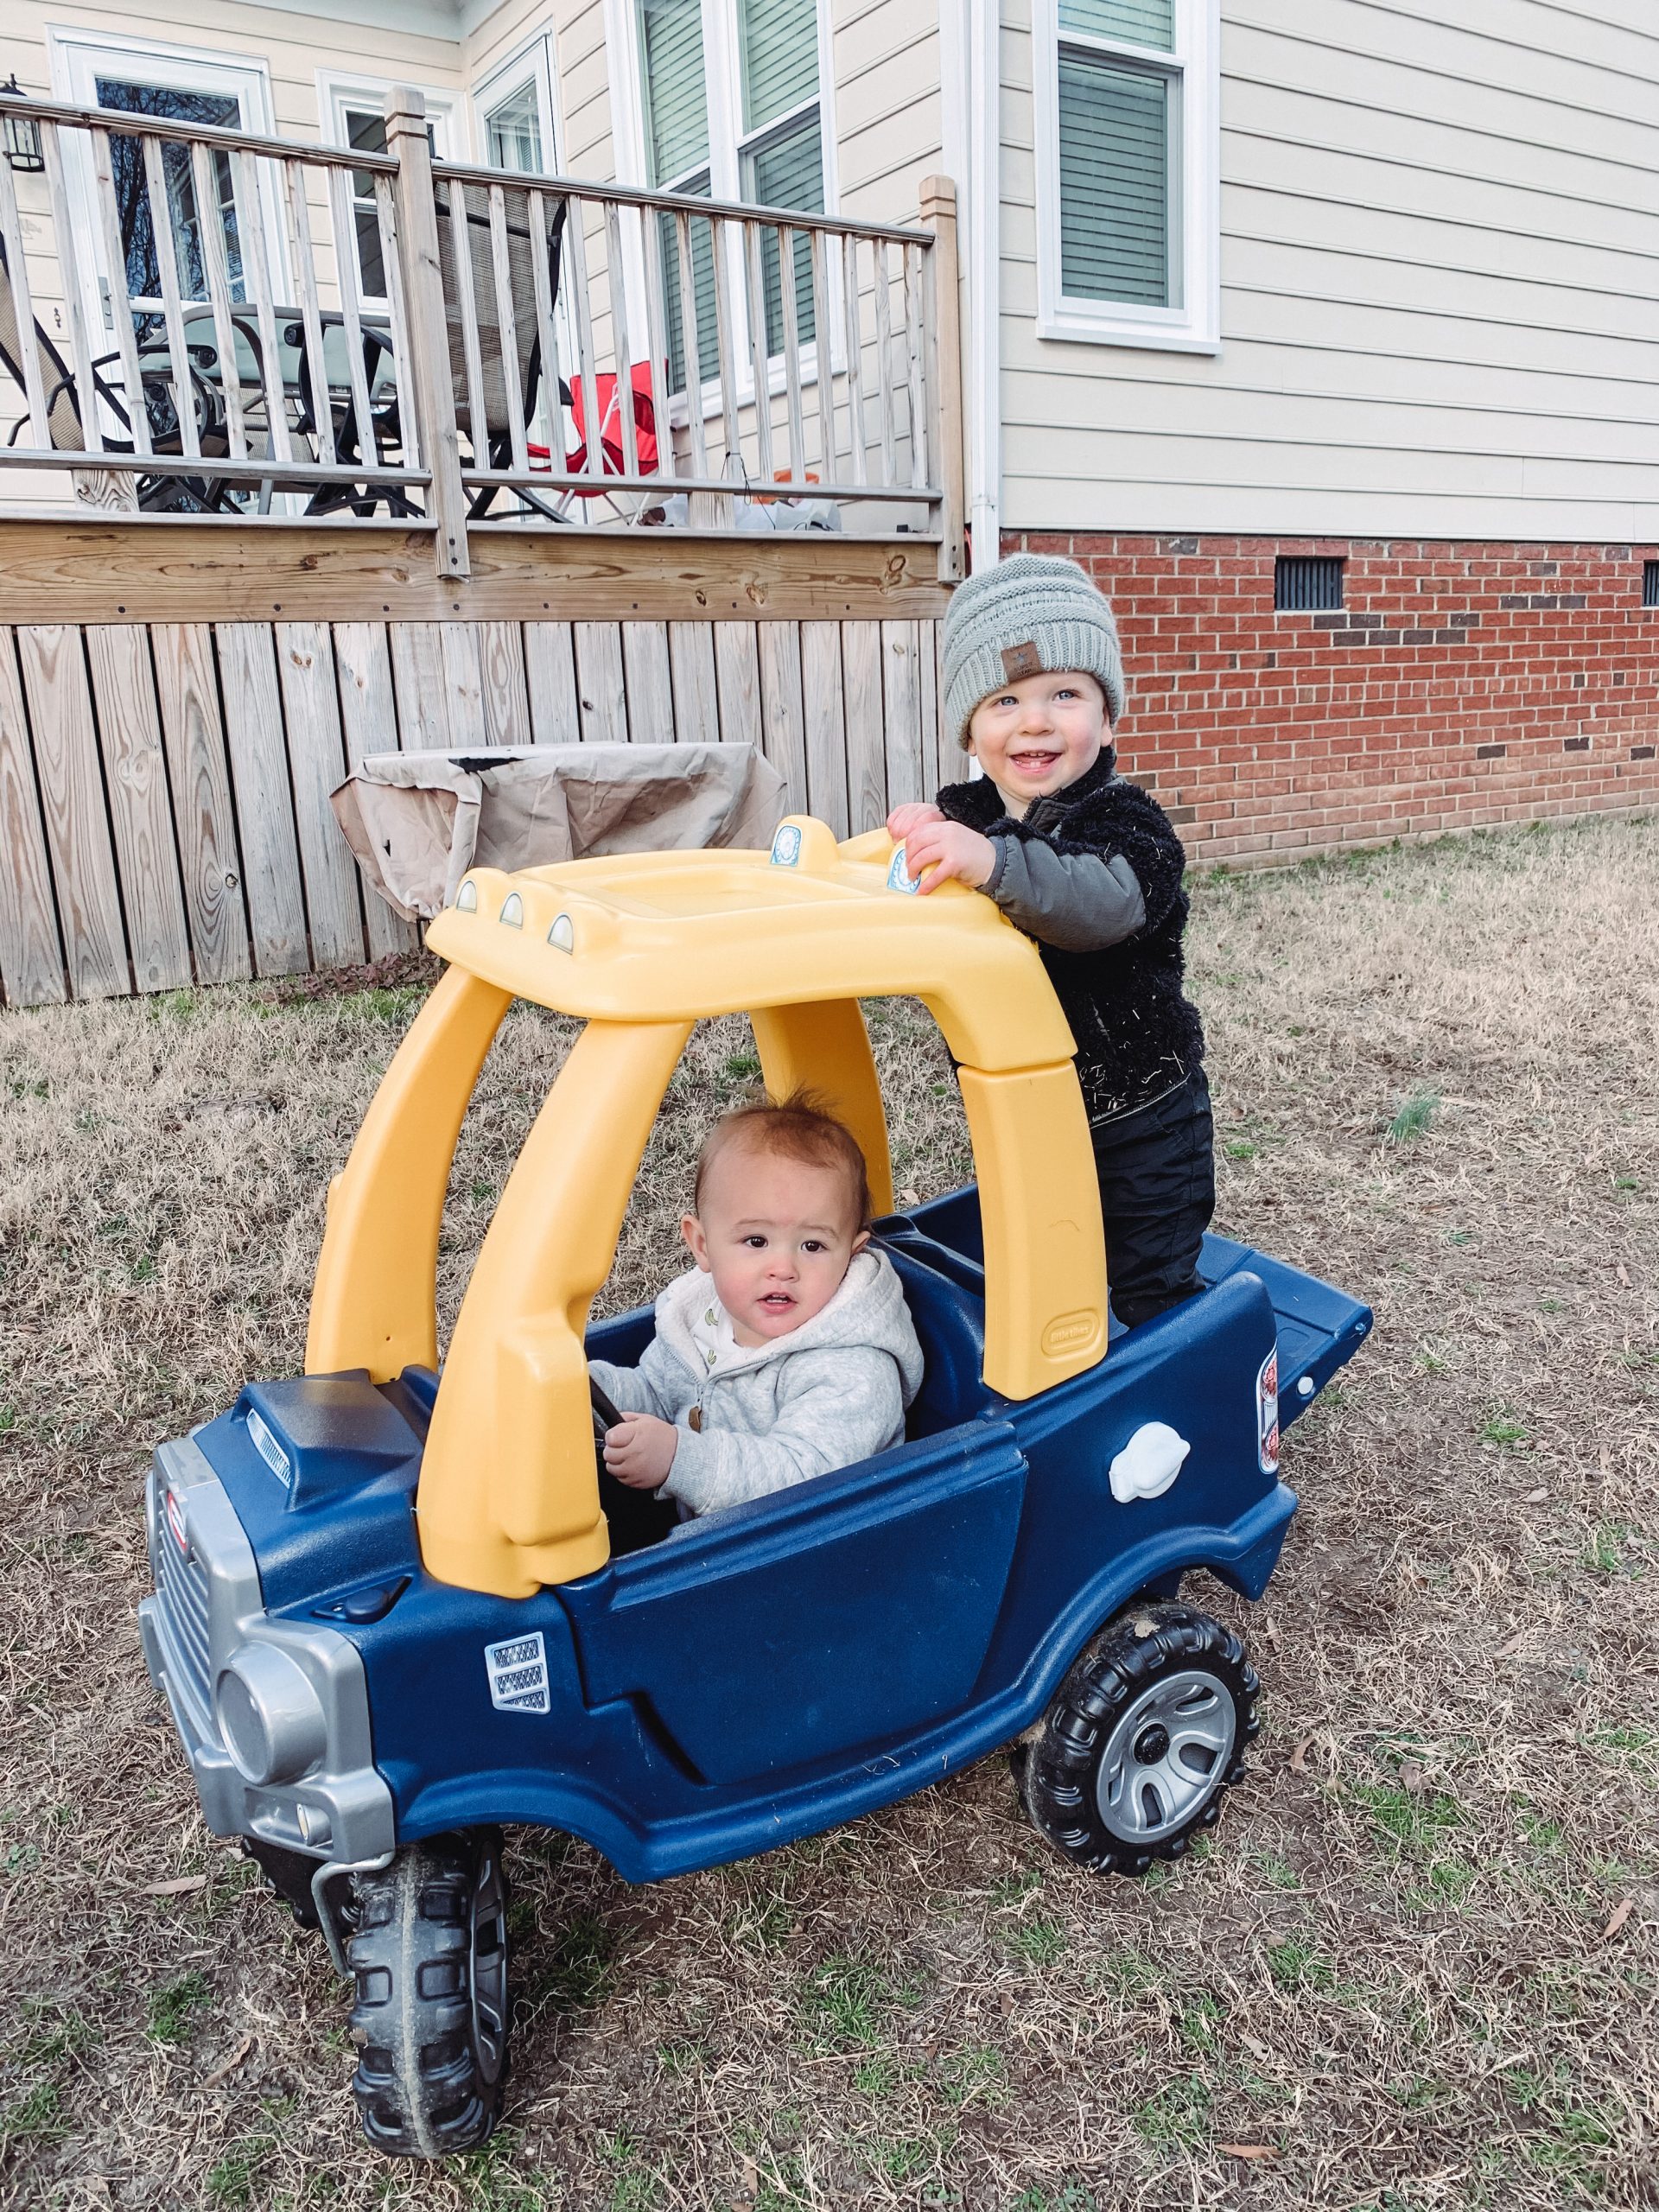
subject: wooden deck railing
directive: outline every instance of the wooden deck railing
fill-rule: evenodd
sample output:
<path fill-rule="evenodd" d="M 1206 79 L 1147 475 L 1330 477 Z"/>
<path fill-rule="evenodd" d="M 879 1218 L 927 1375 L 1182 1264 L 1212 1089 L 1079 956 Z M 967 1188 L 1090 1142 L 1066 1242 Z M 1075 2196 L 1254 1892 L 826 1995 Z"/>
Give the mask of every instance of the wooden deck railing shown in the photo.
<path fill-rule="evenodd" d="M 0 99 L 39 128 L 45 165 L 38 181 L 0 167 L 0 349 L 17 368 L 0 387 L 0 493 L 12 471 L 67 472 L 83 502 L 223 517 L 401 521 L 432 537 L 439 576 L 470 574 L 472 525 L 504 519 L 548 530 L 660 524 L 718 531 L 818 524 L 883 537 L 900 531 L 936 542 L 941 577 L 961 574 L 962 488 L 953 188 L 930 179 L 918 227 L 897 227 L 432 161 L 421 95 L 400 87 L 389 100 L 384 156 L 125 113 Z"/>

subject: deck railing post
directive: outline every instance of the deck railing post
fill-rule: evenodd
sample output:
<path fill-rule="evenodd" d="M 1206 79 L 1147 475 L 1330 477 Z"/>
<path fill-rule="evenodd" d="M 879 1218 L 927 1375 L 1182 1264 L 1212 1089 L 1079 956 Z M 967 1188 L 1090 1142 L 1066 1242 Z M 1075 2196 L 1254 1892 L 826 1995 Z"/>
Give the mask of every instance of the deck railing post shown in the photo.
<path fill-rule="evenodd" d="M 928 253 L 927 380 L 929 424 L 942 499 L 939 575 L 942 582 L 957 582 L 963 574 L 964 485 L 963 379 L 956 187 L 947 176 L 931 175 L 923 180 L 920 189 L 920 222 L 934 237 L 934 245 Z"/>
<path fill-rule="evenodd" d="M 448 344 L 435 204 L 423 95 L 412 86 L 394 85 L 387 99 L 385 125 L 388 152 L 398 164 L 395 182 L 397 243 L 407 320 L 413 409 L 423 466 L 430 471 L 429 511 L 436 524 L 436 563 L 440 575 L 461 577 L 470 575 L 466 493 L 462 483 L 454 389 Z M 339 251 L 349 252 L 351 241 L 339 240 Z"/>

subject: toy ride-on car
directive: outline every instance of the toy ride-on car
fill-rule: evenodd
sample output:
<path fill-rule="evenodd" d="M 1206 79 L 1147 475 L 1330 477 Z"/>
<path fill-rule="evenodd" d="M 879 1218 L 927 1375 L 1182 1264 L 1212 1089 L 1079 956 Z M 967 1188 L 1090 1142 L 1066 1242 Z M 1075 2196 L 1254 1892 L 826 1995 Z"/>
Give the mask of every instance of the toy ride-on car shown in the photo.
<path fill-rule="evenodd" d="M 735 1860 L 887 1805 L 1020 1738 L 1020 1789 L 1041 1834 L 1083 1866 L 1137 1874 L 1211 1824 L 1256 1727 L 1257 1681 L 1236 1634 L 1178 1600 L 1184 1575 L 1200 1567 L 1255 1599 L 1275 1564 L 1296 1500 L 1278 1476 L 1280 1433 L 1367 1334 L 1369 1312 L 1324 1283 L 1218 1237 L 1205 1241 L 1204 1294 L 1111 1343 L 1097 1186 L 1070 1033 L 1035 949 L 982 897 L 953 885 L 919 899 L 885 832 L 838 844 L 823 823 L 792 817 L 766 851 L 632 855 L 507 874 L 476 868 L 428 933 L 448 967 L 395 1055 L 329 1200 L 302 1378 L 248 1384 L 231 1411 L 156 1452 L 147 1500 L 155 1592 L 140 1608 L 145 1656 L 188 1751 L 209 1827 L 240 1838 L 354 1982 L 355 2090 L 368 2138 L 385 2152 L 429 2158 L 479 2143 L 500 2108 L 509 2020 L 500 1827 L 525 1822 L 585 1838 L 632 1883 Z M 772 1093 L 809 1084 L 857 1135 L 879 1209 L 893 1203 L 883 1108 L 859 1001 L 898 994 L 924 1001 L 957 1062 L 977 1184 L 877 1223 L 925 1353 L 925 1379 L 899 1446 L 656 1541 L 596 1459 L 587 1354 L 636 1362 L 652 1328 L 648 1308 L 588 1327 L 660 1100 L 696 1020 L 747 1012 Z M 515 995 L 585 1022 L 531 1131 L 485 1237 L 440 1372 L 434 1296 L 441 1214 L 460 1126 L 489 1045 Z"/>

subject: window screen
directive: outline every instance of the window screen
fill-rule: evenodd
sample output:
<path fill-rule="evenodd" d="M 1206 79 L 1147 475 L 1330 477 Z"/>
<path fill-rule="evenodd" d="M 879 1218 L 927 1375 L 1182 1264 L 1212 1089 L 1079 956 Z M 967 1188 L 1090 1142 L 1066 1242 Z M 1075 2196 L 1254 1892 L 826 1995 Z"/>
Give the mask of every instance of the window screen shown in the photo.
<path fill-rule="evenodd" d="M 1173 0 L 1059 0 L 1059 24 L 1062 34 L 1072 32 L 1169 51 L 1174 47 Z"/>
<path fill-rule="evenodd" d="M 640 36 L 648 142 L 653 185 L 668 186 L 685 172 L 707 162 L 709 135 L 700 0 L 640 0 Z M 707 192 L 707 181 L 698 189 Z"/>
<path fill-rule="evenodd" d="M 111 137 L 112 181 L 125 259 L 126 289 L 133 299 L 159 300 L 162 289 L 152 208 L 149 196 L 141 141 L 116 131 Z M 162 162 L 181 296 L 186 301 L 203 301 L 208 296 L 202 236 L 203 212 L 199 207 L 189 144 L 162 141 Z M 99 77 L 95 79 L 99 106 L 194 124 L 236 127 L 242 120 L 238 97 Z M 220 225 L 233 299 L 245 297 L 230 156 L 218 149 L 208 157 L 219 205 L 206 218 Z"/>
<path fill-rule="evenodd" d="M 818 87 L 817 0 L 738 0 L 738 27 L 741 67 L 745 131 L 755 130 L 816 96 Z"/>
<path fill-rule="evenodd" d="M 688 238 L 696 324 L 699 382 L 705 382 L 717 375 L 719 365 L 713 229 L 709 220 L 692 216 L 688 222 Z M 680 265 L 677 218 L 664 210 L 658 214 L 659 250 L 663 271 L 671 393 L 678 394 L 685 390 L 684 317 L 682 302 L 683 275 Z M 685 194 L 706 196 L 709 193 L 710 177 L 706 169 L 677 187 Z"/>
<path fill-rule="evenodd" d="M 1173 108 L 1179 95 L 1177 83 L 1160 71 L 1142 70 L 1064 45 L 1058 55 L 1062 292 L 1074 296 L 1161 307 L 1179 304 L 1172 280 L 1169 173 Z"/>
<path fill-rule="evenodd" d="M 819 118 L 817 109 L 750 151 L 745 156 L 745 195 L 762 206 L 822 212 L 823 207 L 822 144 Z M 768 355 L 778 354 L 784 347 L 784 325 L 777 235 L 766 232 L 760 241 Z M 810 247 L 806 234 L 796 232 L 792 237 L 797 328 L 800 343 L 810 343 L 815 334 Z"/>

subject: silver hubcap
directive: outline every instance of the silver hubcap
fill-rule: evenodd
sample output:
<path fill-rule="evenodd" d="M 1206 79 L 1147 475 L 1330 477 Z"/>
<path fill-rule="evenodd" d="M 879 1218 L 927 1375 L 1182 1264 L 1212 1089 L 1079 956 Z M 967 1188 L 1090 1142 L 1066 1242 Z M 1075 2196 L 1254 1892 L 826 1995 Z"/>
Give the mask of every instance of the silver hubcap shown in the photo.
<path fill-rule="evenodd" d="M 1231 1693 L 1213 1674 L 1191 1669 L 1166 1677 L 1138 1695 L 1114 1724 L 1097 1767 L 1096 1796 L 1100 1819 L 1115 1838 L 1142 1846 L 1162 1840 L 1192 1819 L 1220 1787 L 1228 1770 L 1236 1732 L 1236 1714 Z"/>
<path fill-rule="evenodd" d="M 470 1957 L 474 2031 L 480 2071 L 487 2083 L 493 2083 L 502 2072 L 507 2035 L 506 1936 L 504 1885 L 499 1858 L 492 1848 L 482 1858 L 473 1897 Z"/>

